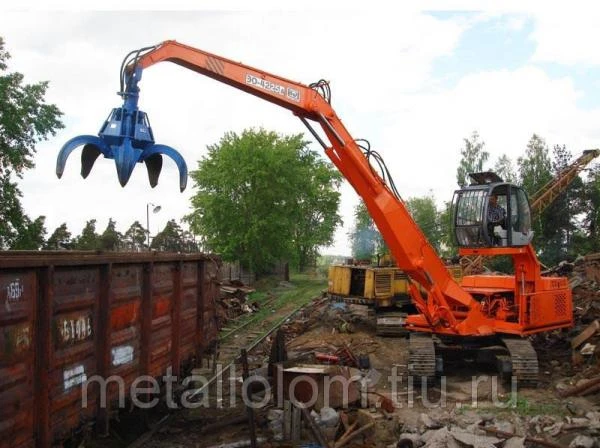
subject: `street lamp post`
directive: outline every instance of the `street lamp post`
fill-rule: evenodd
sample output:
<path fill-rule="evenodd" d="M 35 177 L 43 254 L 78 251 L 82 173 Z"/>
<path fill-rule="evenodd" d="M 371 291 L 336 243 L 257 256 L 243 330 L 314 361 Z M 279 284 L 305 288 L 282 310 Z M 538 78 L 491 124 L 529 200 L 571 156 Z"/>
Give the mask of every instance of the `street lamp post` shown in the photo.
<path fill-rule="evenodd" d="M 150 210 L 150 206 L 154 207 L 153 208 L 152 211 L 153 213 L 157 213 L 161 210 L 161 206 L 151 203 L 147 203 L 146 211 L 147 219 L 147 242 L 148 250 L 150 250 L 150 226 L 149 222 Z"/>

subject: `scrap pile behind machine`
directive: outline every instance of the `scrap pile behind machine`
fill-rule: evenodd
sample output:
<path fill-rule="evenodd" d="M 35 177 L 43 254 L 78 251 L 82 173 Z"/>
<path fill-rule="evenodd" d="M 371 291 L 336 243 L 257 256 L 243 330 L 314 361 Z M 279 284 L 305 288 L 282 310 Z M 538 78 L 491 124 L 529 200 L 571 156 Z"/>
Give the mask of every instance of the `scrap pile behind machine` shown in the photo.
<path fill-rule="evenodd" d="M 218 314 L 222 323 L 232 319 L 235 319 L 242 315 L 254 313 L 261 308 L 257 302 L 250 302 L 249 295 L 256 290 L 243 284 L 240 282 L 234 281 L 220 286 L 220 294 L 218 302 Z"/>

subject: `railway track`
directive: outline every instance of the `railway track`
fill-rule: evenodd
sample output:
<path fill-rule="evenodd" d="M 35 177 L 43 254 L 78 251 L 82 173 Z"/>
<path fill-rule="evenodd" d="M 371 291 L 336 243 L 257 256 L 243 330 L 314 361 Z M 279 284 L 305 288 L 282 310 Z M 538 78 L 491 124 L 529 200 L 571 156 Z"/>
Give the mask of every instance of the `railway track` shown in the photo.
<path fill-rule="evenodd" d="M 242 348 L 250 353 L 263 341 L 280 327 L 284 323 L 307 305 L 303 303 L 281 318 L 276 319 L 275 323 L 265 331 L 263 330 L 252 330 L 242 333 L 240 339 L 234 343 L 223 345 L 219 348 L 220 353 L 219 360 L 224 366 L 219 372 L 214 374 L 203 386 L 197 389 L 190 395 L 190 400 L 202 393 L 216 381 L 226 372 L 231 368 L 235 368 L 239 359 Z M 238 331 L 247 327 L 244 325 L 239 327 Z"/>
<path fill-rule="evenodd" d="M 194 402 L 194 399 L 203 395 L 210 387 L 215 385 L 221 379 L 233 368 L 241 377 L 240 355 L 243 348 L 250 354 L 263 342 L 286 322 L 312 303 L 315 298 L 313 294 L 306 299 L 302 300 L 300 304 L 284 304 L 273 313 L 266 316 L 262 314 L 244 319 L 238 323 L 229 322 L 227 326 L 222 329 L 219 335 L 220 341 L 216 350 L 217 355 L 212 364 L 212 371 L 209 375 L 205 375 L 208 379 L 202 386 L 192 391 L 187 391 L 189 400 Z M 152 439 L 153 435 L 169 425 L 177 411 L 166 415 L 143 434 L 126 447 L 131 448 L 138 448 L 143 446 Z M 277 298 L 272 298 L 262 305 L 262 309 L 270 309 L 276 305 Z M 216 369 L 217 361 L 221 368 Z"/>
<path fill-rule="evenodd" d="M 246 315 L 242 315 L 235 319 L 233 323 L 237 323 L 237 320 L 242 320 L 243 322 L 236 326 L 235 325 L 232 329 L 231 325 L 232 321 L 229 322 L 227 326 L 222 329 L 219 335 L 219 339 L 223 341 L 227 340 L 229 337 L 238 333 L 249 325 L 258 321 L 264 317 L 259 314 L 249 319 L 243 319 Z M 274 303 L 276 299 L 273 297 L 261 305 L 261 309 L 269 309 Z"/>

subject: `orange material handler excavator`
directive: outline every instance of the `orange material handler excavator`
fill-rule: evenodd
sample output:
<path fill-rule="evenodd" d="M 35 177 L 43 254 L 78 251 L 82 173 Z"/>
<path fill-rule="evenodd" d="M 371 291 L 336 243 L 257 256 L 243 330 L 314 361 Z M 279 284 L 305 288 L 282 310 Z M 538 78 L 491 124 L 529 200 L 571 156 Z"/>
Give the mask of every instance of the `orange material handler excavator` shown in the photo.
<path fill-rule="evenodd" d="M 483 353 L 486 347 L 495 346 L 493 354 L 503 371 L 525 381 L 536 381 L 538 372 L 536 353 L 525 336 L 572 325 L 572 297 L 566 278 L 542 277 L 540 265 L 530 242 L 532 238 L 529 202 L 523 190 L 502 180 L 492 173 L 478 173 L 472 176 L 474 183 L 454 193 L 454 218 L 455 234 L 462 254 L 512 256 L 514 275 L 483 275 L 465 276 L 460 284 L 455 281 L 442 261 L 412 218 L 400 197 L 379 154 L 371 150 L 367 141 L 353 139 L 331 106 L 329 84 L 322 80 L 307 86 L 174 41 L 166 41 L 156 46 L 139 49 L 128 54 L 121 67 L 121 95 L 124 100 L 123 106 L 112 111 L 97 136 L 78 136 L 66 143 L 58 154 L 57 175 L 61 176 L 69 153 L 82 144 L 82 177 L 88 175 L 96 158 L 101 154 L 115 160 L 119 181 L 125 186 L 136 163 L 145 161 L 152 186 L 156 185 L 162 164 L 161 153 L 170 157 L 179 165 L 181 189 L 185 188 L 187 169 L 182 157 L 170 147 L 155 144 L 146 114 L 138 109 L 139 82 L 143 70 L 161 61 L 169 61 L 251 94 L 289 110 L 303 122 L 334 164 L 362 198 L 399 266 L 411 278 L 410 295 L 419 313 L 407 317 L 406 324 L 410 332 L 408 373 L 430 377 L 441 371 L 442 359 L 435 355 L 459 347 L 472 349 L 477 353 Z M 506 213 L 502 223 L 488 222 L 488 205 L 490 196 L 496 196 Z M 316 123 L 321 126 L 325 139 L 312 126 Z M 427 294 L 422 294 L 416 284 L 420 285 Z M 379 173 L 371 163 L 377 161 Z"/>

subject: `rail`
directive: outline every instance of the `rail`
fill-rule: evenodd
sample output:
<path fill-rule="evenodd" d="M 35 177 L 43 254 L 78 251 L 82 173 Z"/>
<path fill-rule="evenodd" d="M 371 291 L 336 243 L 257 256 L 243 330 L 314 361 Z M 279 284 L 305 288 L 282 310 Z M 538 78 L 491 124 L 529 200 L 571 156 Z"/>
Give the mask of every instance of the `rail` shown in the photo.
<path fill-rule="evenodd" d="M 253 350 L 268 337 L 277 330 L 287 321 L 304 308 L 311 305 L 313 301 L 303 304 L 296 307 L 280 319 L 260 336 L 244 347 L 239 347 L 239 354 L 232 359 L 229 359 L 227 365 L 223 368 L 219 370 L 206 382 L 200 387 L 196 389 L 187 396 L 192 400 L 197 396 L 202 393 L 213 384 L 226 372 L 235 367 L 240 358 L 243 349 L 250 353 Z M 169 423 L 173 414 L 169 414 L 161 419 L 146 432 L 131 443 L 127 448 L 138 448 L 151 439 L 151 436 Z M 234 334 L 242 332 L 249 324 L 256 320 L 252 319 L 226 334 L 227 338 Z"/>

